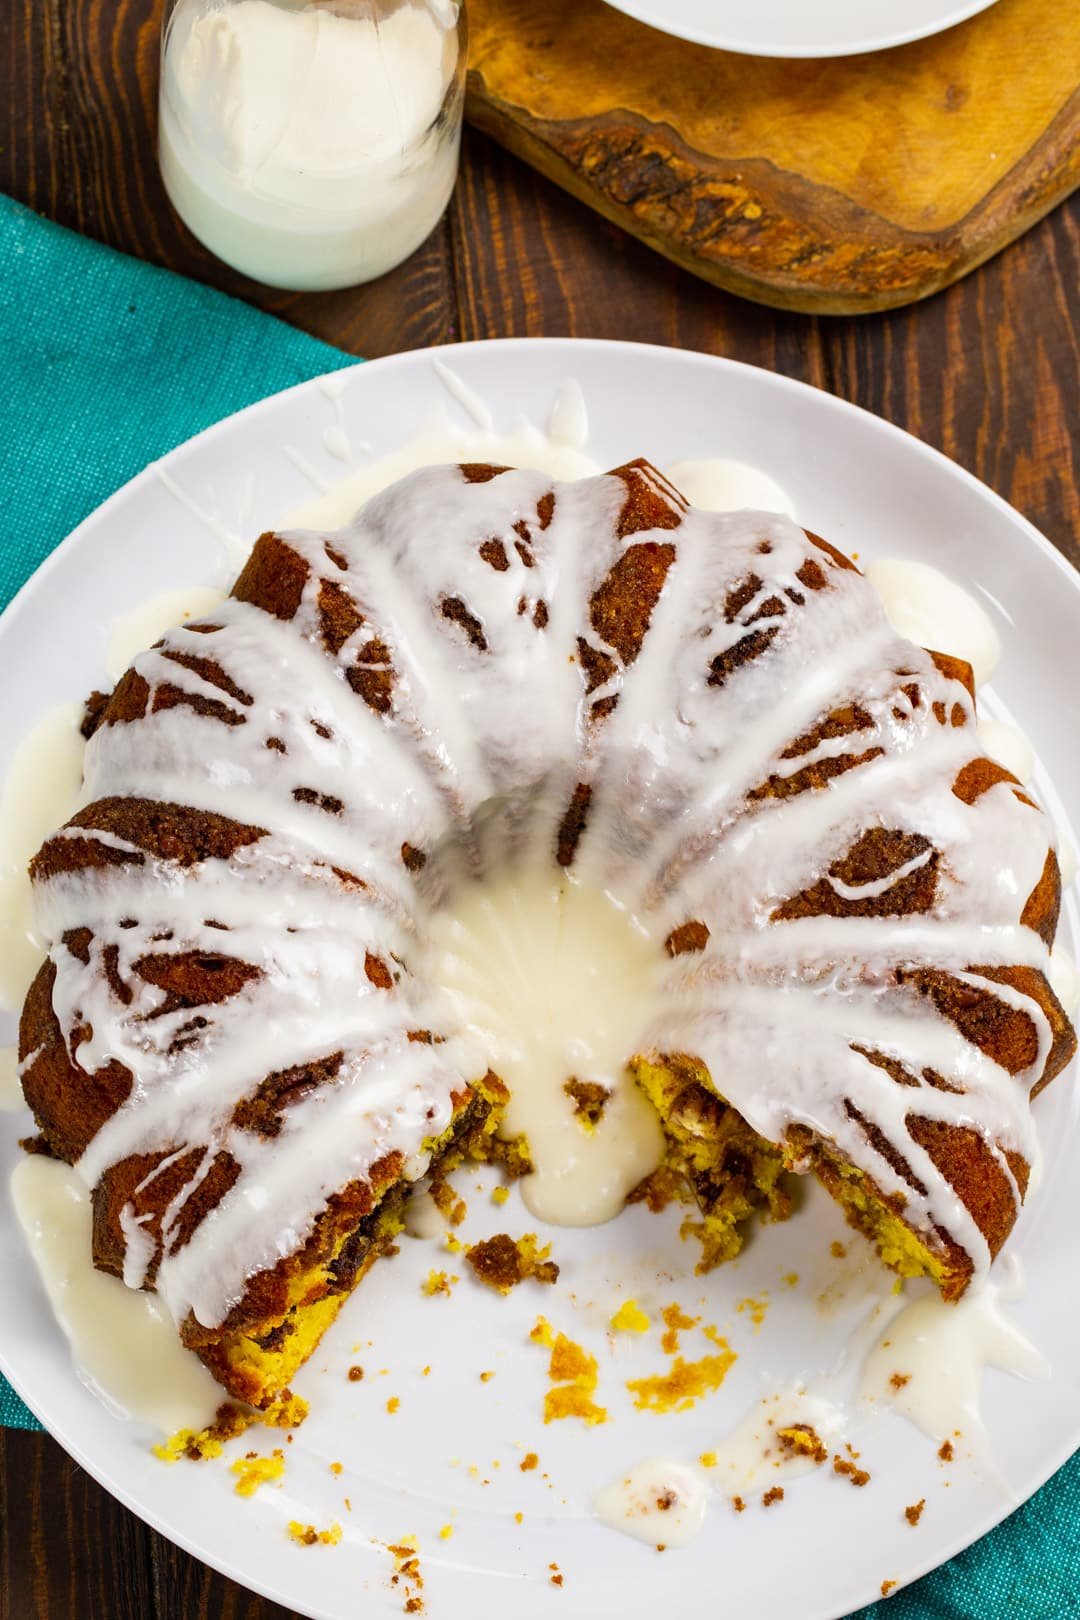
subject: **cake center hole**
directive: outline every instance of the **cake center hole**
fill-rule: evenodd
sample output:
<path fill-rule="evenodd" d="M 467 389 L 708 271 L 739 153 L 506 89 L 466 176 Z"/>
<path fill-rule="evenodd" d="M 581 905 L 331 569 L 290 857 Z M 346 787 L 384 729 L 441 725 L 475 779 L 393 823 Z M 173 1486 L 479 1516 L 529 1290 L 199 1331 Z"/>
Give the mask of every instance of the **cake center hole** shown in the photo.
<path fill-rule="evenodd" d="M 626 1068 L 657 1008 L 664 961 L 661 943 L 607 893 L 581 884 L 553 866 L 498 875 L 457 887 L 431 920 L 429 973 L 451 1002 L 454 1020 L 477 1044 L 479 1061 L 490 1066 L 512 1093 L 498 1132 L 506 1140 L 520 1140 L 532 1168 L 522 1182 L 523 1199 L 533 1216 L 555 1225 L 596 1225 L 617 1215 L 629 1192 L 659 1165 L 665 1148 L 658 1116 Z"/>

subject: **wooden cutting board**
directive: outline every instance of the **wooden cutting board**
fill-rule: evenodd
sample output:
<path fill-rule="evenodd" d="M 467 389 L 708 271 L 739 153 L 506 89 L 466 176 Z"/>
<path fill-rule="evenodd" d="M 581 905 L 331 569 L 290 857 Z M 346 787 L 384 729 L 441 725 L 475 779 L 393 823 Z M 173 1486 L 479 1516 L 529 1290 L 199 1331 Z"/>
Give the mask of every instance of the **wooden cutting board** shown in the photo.
<path fill-rule="evenodd" d="M 886 52 L 829 60 L 781 61 L 716 51 L 664 36 L 595 0 L 470 0 L 471 61 L 467 101 L 468 119 L 569 191 L 671 259 L 732 292 L 785 309 L 844 314 L 882 310 L 924 297 L 961 277 L 1022 233 L 1080 183 L 1080 3 L 1076 0 L 1006 0 L 941 35 Z"/>

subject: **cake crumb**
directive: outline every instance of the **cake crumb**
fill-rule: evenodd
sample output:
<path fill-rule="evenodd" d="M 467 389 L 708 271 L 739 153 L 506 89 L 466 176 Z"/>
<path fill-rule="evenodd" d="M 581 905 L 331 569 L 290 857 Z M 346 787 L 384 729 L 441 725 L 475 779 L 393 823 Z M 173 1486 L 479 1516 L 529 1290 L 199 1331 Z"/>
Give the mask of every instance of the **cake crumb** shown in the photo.
<path fill-rule="evenodd" d="M 386 1402 L 386 1409 L 388 1413 L 393 1414 L 399 1410 L 400 1406 L 400 1398 L 396 1396 L 391 1396 Z"/>
<path fill-rule="evenodd" d="M 549 1563 L 548 1569 L 553 1572 L 550 1577 L 550 1583 L 558 1587 L 564 1586 L 564 1578 L 556 1562 Z"/>
<path fill-rule="evenodd" d="M 695 1362 L 687 1363 L 681 1356 L 677 1356 L 669 1372 L 626 1381 L 626 1388 L 634 1397 L 634 1406 L 640 1410 L 650 1410 L 662 1413 L 688 1410 L 700 1399 L 718 1390 L 736 1359 L 736 1354 L 725 1345 L 720 1354 L 706 1356 Z"/>
<path fill-rule="evenodd" d="M 519 1465 L 520 1471 L 525 1472 L 535 1470 L 538 1466 L 539 1458 L 535 1452 L 528 1452 Z"/>
<path fill-rule="evenodd" d="M 560 1332 L 552 1338 L 552 1329 L 545 1319 L 540 1318 L 529 1337 L 551 1348 L 548 1377 L 556 1387 L 547 1391 L 544 1398 L 544 1423 L 575 1417 L 590 1425 L 607 1421 L 607 1410 L 593 1401 L 592 1397 L 597 1387 L 599 1376 L 597 1358 Z"/>
<path fill-rule="evenodd" d="M 294 1395 L 290 1389 L 285 1389 L 262 1414 L 262 1421 L 266 1426 L 283 1429 L 295 1429 L 303 1423 L 309 1414 L 310 1406 L 307 1400 L 302 1397 Z"/>
<path fill-rule="evenodd" d="M 808 1456 L 818 1465 L 825 1463 L 828 1459 L 828 1451 L 814 1428 L 809 1424 L 801 1422 L 786 1426 L 778 1431 L 778 1437 L 783 1448 L 791 1455 L 801 1455 Z"/>
<path fill-rule="evenodd" d="M 616 1332 L 642 1333 L 647 1331 L 650 1325 L 650 1318 L 638 1305 L 636 1300 L 628 1299 L 622 1303 L 610 1320 L 609 1327 Z"/>
<path fill-rule="evenodd" d="M 464 1199 L 460 1198 L 448 1182 L 437 1177 L 431 1182 L 430 1191 L 432 1200 L 450 1226 L 455 1227 L 461 1224 L 467 1213 L 467 1207 Z"/>
<path fill-rule="evenodd" d="M 479 1377 L 480 1381 L 484 1383 L 489 1382 L 495 1375 L 494 1370 L 485 1370 L 480 1372 Z"/>
<path fill-rule="evenodd" d="M 514 1521 L 520 1526 L 523 1522 L 523 1513 L 519 1511 L 514 1513 Z"/>
<path fill-rule="evenodd" d="M 329 1464 L 330 1471 L 336 1476 L 340 1476 L 343 1471 L 343 1464 L 339 1461 L 334 1461 Z"/>
<path fill-rule="evenodd" d="M 736 1495 L 732 1499 L 732 1504 L 735 1512 L 740 1513 L 745 1512 L 746 1504 L 744 1500 L 741 1496 Z"/>
<path fill-rule="evenodd" d="M 354 1365 L 349 1367 L 347 1375 L 349 1381 L 356 1382 L 361 1381 L 364 1377 L 364 1371 L 362 1366 Z"/>
<path fill-rule="evenodd" d="M 153 1454 L 162 1461 L 171 1464 L 183 1457 L 193 1461 L 206 1460 L 220 1455 L 224 1444 L 212 1434 L 210 1428 L 199 1431 L 188 1429 L 179 1430 L 164 1441 L 152 1447 Z"/>
<path fill-rule="evenodd" d="M 599 1082 L 582 1080 L 572 1076 L 564 1083 L 563 1091 L 574 1103 L 574 1115 L 586 1130 L 593 1130 L 602 1118 L 604 1110 L 612 1094 L 611 1089 Z"/>
<path fill-rule="evenodd" d="M 925 1498 L 914 1504 L 906 1507 L 904 1511 L 904 1515 L 908 1523 L 913 1527 L 918 1525 L 922 1516 L 925 1505 Z"/>
<path fill-rule="evenodd" d="M 343 1533 L 340 1525 L 335 1520 L 328 1529 L 318 1530 L 311 1524 L 305 1525 L 298 1521 L 290 1521 L 287 1528 L 289 1536 L 300 1545 L 309 1546 L 318 1545 L 335 1545 L 341 1541 Z"/>
<path fill-rule="evenodd" d="M 182 1457 L 192 1461 L 208 1460 L 220 1456 L 226 1443 L 261 1422 L 268 1421 L 280 1402 L 295 1400 L 289 1391 L 285 1391 L 277 1403 L 265 1412 L 241 1408 L 230 1402 L 225 1402 L 218 1408 L 213 1421 L 208 1427 L 198 1430 L 188 1428 L 177 1431 L 165 1441 L 152 1447 L 153 1454 L 166 1463 L 173 1464 Z M 296 1423 L 302 1422 L 308 1411 L 307 1403 L 296 1398 L 297 1417 Z"/>
<path fill-rule="evenodd" d="M 539 1316 L 530 1332 L 529 1338 L 533 1341 L 548 1347 L 554 1345 L 554 1331 L 545 1317 Z"/>
<path fill-rule="evenodd" d="M 553 1284 L 559 1277 L 559 1266 L 550 1259 L 550 1245 L 540 1246 L 535 1233 L 526 1233 L 517 1241 L 504 1232 L 470 1246 L 466 1251 L 466 1258 L 479 1280 L 500 1293 L 507 1294 L 513 1287 L 530 1278 L 545 1284 Z"/>
<path fill-rule="evenodd" d="M 911 1375 L 906 1373 L 895 1372 L 890 1376 L 889 1383 L 891 1388 L 894 1392 L 898 1392 L 908 1384 L 911 1379 Z"/>
<path fill-rule="evenodd" d="M 762 1506 L 766 1508 L 784 1499 L 784 1488 L 781 1486 L 773 1486 L 765 1492 L 762 1498 Z"/>
<path fill-rule="evenodd" d="M 846 1258 L 847 1252 L 846 1246 L 838 1240 L 834 1240 L 830 1245 L 830 1254 L 835 1258 L 839 1260 Z"/>
<path fill-rule="evenodd" d="M 888 1597 L 897 1586 L 898 1582 L 894 1579 L 887 1579 L 882 1582 L 880 1590 L 882 1597 Z"/>
<path fill-rule="evenodd" d="M 544 1401 L 544 1422 L 548 1423 L 574 1417 L 589 1425 L 607 1422 L 607 1410 L 594 1402 L 588 1389 L 576 1384 L 559 1385 L 547 1392 Z"/>
<path fill-rule="evenodd" d="M 954 1448 L 951 1441 L 946 1438 L 943 1442 L 937 1453 L 939 1459 L 944 1462 L 951 1462 L 954 1457 Z"/>
<path fill-rule="evenodd" d="M 421 1285 L 421 1291 L 425 1296 L 432 1297 L 438 1294 L 450 1295 L 453 1286 L 460 1278 L 433 1268 Z"/>
<path fill-rule="evenodd" d="M 716 1466 L 717 1462 L 717 1453 L 714 1451 L 708 1451 L 700 1454 L 699 1459 L 699 1464 L 705 1468 L 712 1468 Z"/>
<path fill-rule="evenodd" d="M 553 1382 L 573 1380 L 592 1381 L 594 1388 L 598 1368 L 596 1359 L 592 1354 L 560 1332 L 557 1336 L 552 1347 L 549 1368 L 549 1376 Z"/>
<path fill-rule="evenodd" d="M 737 1312 L 747 1314 L 751 1321 L 755 1332 L 759 1331 L 765 1319 L 768 1308 L 768 1298 L 766 1294 L 759 1296 L 751 1296 L 739 1301 L 736 1307 Z"/>
<path fill-rule="evenodd" d="M 853 1486 L 864 1487 L 871 1479 L 869 1472 L 856 1466 L 856 1464 L 835 1454 L 833 1461 L 833 1468 L 835 1473 L 847 1477 Z"/>
<path fill-rule="evenodd" d="M 442 1540 L 448 1540 L 453 1536 L 454 1528 L 450 1522 L 440 1528 L 438 1537 Z"/>
<path fill-rule="evenodd" d="M 397 1544 L 389 1544 L 387 1548 L 395 1562 L 395 1568 L 389 1583 L 395 1587 L 404 1582 L 405 1600 L 402 1608 L 406 1614 L 424 1613 L 424 1602 L 420 1594 L 424 1584 L 420 1569 L 416 1537 L 406 1536 Z"/>
<path fill-rule="evenodd" d="M 636 1185 L 626 1197 L 627 1204 L 644 1202 L 651 1213 L 662 1213 L 671 1203 L 689 1201 L 690 1195 L 684 1177 L 678 1172 L 666 1166 L 661 1166 Z"/>
<path fill-rule="evenodd" d="M 785 1285 L 790 1288 L 797 1287 L 799 1280 L 799 1274 L 794 1271 L 790 1271 L 782 1275 L 782 1280 Z"/>
<path fill-rule="evenodd" d="M 681 1331 L 692 1329 L 698 1324 L 701 1318 L 691 1317 L 684 1313 L 676 1302 L 663 1308 L 662 1317 L 666 1330 L 662 1337 L 661 1347 L 665 1354 L 674 1356 L 679 1351 L 679 1335 Z"/>
<path fill-rule="evenodd" d="M 508 1200 L 510 1195 L 510 1191 L 508 1187 L 504 1185 L 498 1185 L 493 1190 L 491 1196 L 492 1202 L 498 1206 L 504 1205 Z"/>
<path fill-rule="evenodd" d="M 238 1478 L 234 1489 L 236 1494 L 242 1497 L 252 1497 L 262 1484 L 280 1481 L 285 1472 L 284 1456 L 277 1448 L 270 1456 L 253 1455 L 233 1461 L 230 1472 Z"/>

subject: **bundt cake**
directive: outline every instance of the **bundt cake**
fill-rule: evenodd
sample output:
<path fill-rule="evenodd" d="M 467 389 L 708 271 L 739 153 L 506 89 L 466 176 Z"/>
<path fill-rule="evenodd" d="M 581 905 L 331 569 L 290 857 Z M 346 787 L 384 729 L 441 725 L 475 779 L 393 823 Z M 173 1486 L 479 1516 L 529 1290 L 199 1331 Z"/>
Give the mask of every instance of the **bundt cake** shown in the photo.
<path fill-rule="evenodd" d="M 93 1262 L 164 1298 L 182 1337 L 233 1395 L 263 1405 L 285 1386 L 373 1259 L 392 1244 L 411 1186 L 441 1163 L 493 1153 L 507 1089 L 448 1025 L 417 965 L 423 924 L 460 878 L 512 862 L 547 862 L 630 903 L 667 944 L 662 1011 L 628 1060 L 663 1122 L 669 1162 L 697 1196 L 708 1263 L 736 1252 L 747 1215 L 787 1213 L 786 1171 L 812 1170 L 900 1273 L 928 1273 L 951 1300 L 987 1267 L 1011 1229 L 1038 1155 L 1028 1100 L 1069 1061 L 1076 1038 L 1046 976 L 1061 894 L 1049 822 L 1014 777 L 980 754 L 969 666 L 898 639 L 868 581 L 834 546 L 776 515 L 700 513 L 640 460 L 604 476 L 554 486 L 543 473 L 481 465 L 425 468 L 374 498 L 343 532 L 263 534 L 221 610 L 175 630 L 137 660 L 90 718 L 84 806 L 31 863 L 39 926 L 50 952 L 26 999 L 19 1036 L 23 1084 L 46 1150 L 76 1166 L 93 1191 Z"/>

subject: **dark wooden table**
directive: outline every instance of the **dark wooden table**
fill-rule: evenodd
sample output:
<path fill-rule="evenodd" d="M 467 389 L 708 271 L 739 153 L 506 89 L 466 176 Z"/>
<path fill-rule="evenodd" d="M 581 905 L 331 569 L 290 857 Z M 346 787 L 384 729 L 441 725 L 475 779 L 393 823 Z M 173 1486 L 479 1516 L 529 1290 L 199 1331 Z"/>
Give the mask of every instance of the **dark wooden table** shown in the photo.
<path fill-rule="evenodd" d="M 466 134 L 461 180 L 445 220 L 411 261 L 371 287 L 320 296 L 273 293 L 233 274 L 206 254 L 173 217 L 158 179 L 154 156 L 159 11 L 155 0 L 0 0 L 0 188 L 65 225 L 234 293 L 352 353 L 372 357 L 431 344 L 501 336 L 561 335 L 630 338 L 731 356 L 807 381 L 875 411 L 943 450 L 1006 497 L 1080 566 L 1080 367 L 1080 206 L 1068 203 L 981 271 L 924 304 L 884 316 L 840 319 L 796 317 L 735 300 L 696 281 L 601 221 L 481 137 Z M 174 1548 L 110 1498 L 45 1435 L 0 1430 L 0 1620 L 286 1620 L 286 1610 L 253 1597 Z"/>

